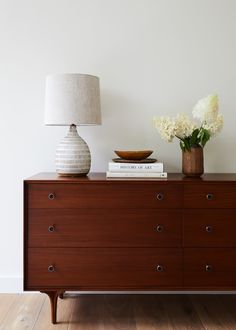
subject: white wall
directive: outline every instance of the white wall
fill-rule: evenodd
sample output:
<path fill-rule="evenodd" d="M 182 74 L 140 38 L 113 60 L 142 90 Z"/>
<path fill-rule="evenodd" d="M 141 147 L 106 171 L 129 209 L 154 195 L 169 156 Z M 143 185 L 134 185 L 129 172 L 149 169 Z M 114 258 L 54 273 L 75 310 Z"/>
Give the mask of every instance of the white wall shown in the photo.
<path fill-rule="evenodd" d="M 225 130 L 205 147 L 205 172 L 236 172 L 235 138 L 236 102 L 235 94 L 236 84 L 236 0 L 20 0 L 0 0 L 0 172 L 1 180 L 0 199 L 1 203 L 0 212 L 0 291 L 21 290 L 22 262 L 22 179 L 37 172 L 46 171 L 54 171 L 54 156 L 56 145 L 68 129 L 64 127 L 43 127 L 45 76 L 50 73 L 77 72 L 94 74 L 100 76 L 103 122 L 102 127 L 84 127 L 79 130 L 92 150 L 92 171 L 105 171 L 114 149 L 153 149 L 157 158 L 165 163 L 167 171 L 181 171 L 181 153 L 177 141 L 171 145 L 161 140 L 152 125 L 152 115 L 172 115 L 182 111 L 190 112 L 193 106 L 198 99 L 213 92 L 220 96 L 220 106 L 225 118 Z"/>

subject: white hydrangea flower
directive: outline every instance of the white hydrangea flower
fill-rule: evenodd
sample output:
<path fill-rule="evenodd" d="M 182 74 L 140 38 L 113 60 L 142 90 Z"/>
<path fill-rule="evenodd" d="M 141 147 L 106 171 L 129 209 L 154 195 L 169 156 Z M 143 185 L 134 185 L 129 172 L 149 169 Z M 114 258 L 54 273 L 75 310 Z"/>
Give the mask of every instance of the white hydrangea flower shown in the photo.
<path fill-rule="evenodd" d="M 204 128 L 208 130 L 211 136 L 213 136 L 221 131 L 223 127 L 224 122 L 222 114 L 218 114 L 215 121 L 209 122 L 204 122 L 203 127 Z"/>
<path fill-rule="evenodd" d="M 172 118 L 165 116 L 161 116 L 163 117 L 157 117 L 159 118 L 154 117 L 154 122 L 155 126 L 158 130 L 162 139 L 166 140 L 168 142 L 172 142 L 172 141 L 175 136 L 175 120 Z"/>
<path fill-rule="evenodd" d="M 208 122 L 210 123 L 216 121 L 218 113 L 218 96 L 216 95 L 208 95 L 208 96 L 202 99 L 200 99 L 194 107 L 192 113 L 194 118 L 196 118 L 203 122 Z"/>
<path fill-rule="evenodd" d="M 182 139 L 186 137 L 189 137 L 197 127 L 197 126 L 194 122 L 190 120 L 189 116 L 183 113 L 179 114 L 178 114 L 175 121 L 175 134 L 177 137 Z"/>
<path fill-rule="evenodd" d="M 223 116 L 218 111 L 218 95 L 210 95 L 198 101 L 193 110 L 193 117 L 198 119 L 201 121 L 198 125 L 193 121 L 185 114 L 179 114 L 174 118 L 164 116 L 162 117 L 154 117 L 155 126 L 158 130 L 161 136 L 161 138 L 169 142 L 172 142 L 173 138 L 176 137 L 181 140 L 181 145 L 182 150 L 189 150 L 193 146 L 199 146 L 204 147 L 207 141 L 213 136 L 217 133 L 220 132 L 223 126 Z"/>

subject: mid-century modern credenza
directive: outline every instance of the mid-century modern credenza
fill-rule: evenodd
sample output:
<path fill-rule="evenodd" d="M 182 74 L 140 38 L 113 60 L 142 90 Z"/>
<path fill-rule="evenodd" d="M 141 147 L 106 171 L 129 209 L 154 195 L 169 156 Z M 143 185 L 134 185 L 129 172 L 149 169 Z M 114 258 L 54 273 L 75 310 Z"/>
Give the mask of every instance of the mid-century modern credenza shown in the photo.
<path fill-rule="evenodd" d="M 48 294 L 51 302 L 52 322 L 56 324 L 56 309 L 58 296 L 67 290 L 86 291 L 118 291 L 201 290 L 236 290 L 236 174 L 206 174 L 197 179 L 184 178 L 182 174 L 169 174 L 167 179 L 107 179 L 103 173 L 91 173 L 88 177 L 75 178 L 64 178 L 52 173 L 41 173 L 24 181 L 24 290 L 40 291 Z"/>

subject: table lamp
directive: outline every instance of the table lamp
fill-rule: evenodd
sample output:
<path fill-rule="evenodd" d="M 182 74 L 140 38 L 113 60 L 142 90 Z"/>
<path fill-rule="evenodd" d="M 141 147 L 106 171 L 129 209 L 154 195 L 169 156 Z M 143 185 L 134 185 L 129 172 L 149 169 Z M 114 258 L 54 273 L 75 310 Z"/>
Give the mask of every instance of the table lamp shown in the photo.
<path fill-rule="evenodd" d="M 46 77 L 46 93 L 45 116 L 45 125 L 56 126 L 70 126 L 68 134 L 61 141 L 56 151 L 56 171 L 61 176 L 85 176 L 89 172 L 91 163 L 91 157 L 89 148 L 86 142 L 78 135 L 76 126 L 89 125 L 101 125 L 100 91 L 99 89 L 99 78 L 95 76 L 84 74 L 57 74 Z"/>

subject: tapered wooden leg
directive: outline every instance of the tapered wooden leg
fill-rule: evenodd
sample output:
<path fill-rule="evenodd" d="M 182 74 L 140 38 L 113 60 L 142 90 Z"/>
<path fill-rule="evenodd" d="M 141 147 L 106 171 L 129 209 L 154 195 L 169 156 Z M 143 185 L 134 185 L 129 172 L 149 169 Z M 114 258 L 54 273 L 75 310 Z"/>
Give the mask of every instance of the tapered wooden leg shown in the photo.
<path fill-rule="evenodd" d="M 43 293 L 47 294 L 50 300 L 51 310 L 51 322 L 54 324 L 56 324 L 57 320 L 57 303 L 59 292 L 57 291 L 40 291 Z"/>

